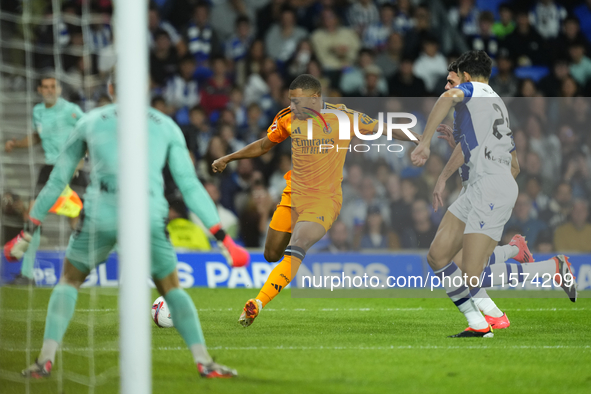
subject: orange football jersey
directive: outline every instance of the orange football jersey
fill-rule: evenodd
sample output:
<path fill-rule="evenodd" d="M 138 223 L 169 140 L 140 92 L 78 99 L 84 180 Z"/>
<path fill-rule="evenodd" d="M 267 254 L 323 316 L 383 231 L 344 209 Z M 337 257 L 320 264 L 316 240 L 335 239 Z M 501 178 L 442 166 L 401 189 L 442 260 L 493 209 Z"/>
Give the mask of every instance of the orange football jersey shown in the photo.
<path fill-rule="evenodd" d="M 348 116 L 350 125 L 348 132 L 349 139 L 339 139 L 339 124 L 336 114 L 318 114 L 312 121 L 312 138 L 308 140 L 308 119 L 300 120 L 292 116 L 289 107 L 284 109 L 277 114 L 272 124 L 267 131 L 268 138 L 274 142 L 279 143 L 291 136 L 292 142 L 292 160 L 293 166 L 289 182 L 288 172 L 285 176 L 292 193 L 323 196 L 329 197 L 342 195 L 341 185 L 343 177 L 343 167 L 351 140 L 354 135 L 353 126 L 355 111 L 348 109 L 342 104 L 332 104 L 324 103 L 324 109 L 340 110 Z M 361 134 L 371 134 L 379 121 L 358 112 L 358 128 Z"/>

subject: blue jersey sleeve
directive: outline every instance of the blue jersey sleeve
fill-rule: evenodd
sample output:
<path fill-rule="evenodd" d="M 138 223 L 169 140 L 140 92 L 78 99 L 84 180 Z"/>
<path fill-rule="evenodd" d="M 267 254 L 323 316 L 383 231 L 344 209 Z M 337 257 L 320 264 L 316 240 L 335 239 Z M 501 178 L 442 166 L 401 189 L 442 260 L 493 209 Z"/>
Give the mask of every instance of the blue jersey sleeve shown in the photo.
<path fill-rule="evenodd" d="M 462 102 L 464 104 L 465 104 L 470 101 L 473 95 L 473 84 L 470 82 L 466 82 L 457 86 L 456 89 L 457 89 L 461 90 L 464 94 L 464 98 Z"/>

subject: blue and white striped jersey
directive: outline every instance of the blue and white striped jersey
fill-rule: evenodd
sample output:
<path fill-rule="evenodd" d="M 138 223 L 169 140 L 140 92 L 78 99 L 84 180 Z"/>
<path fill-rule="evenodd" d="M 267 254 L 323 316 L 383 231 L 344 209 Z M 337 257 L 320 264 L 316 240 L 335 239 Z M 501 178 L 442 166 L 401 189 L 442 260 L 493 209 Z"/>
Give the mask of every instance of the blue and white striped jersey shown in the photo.
<path fill-rule="evenodd" d="M 466 82 L 455 87 L 464 92 L 464 100 L 455 107 L 454 133 L 459 139 L 464 157 L 464 164 L 460 169 L 463 185 L 471 184 L 486 175 L 511 173 L 511 164 L 512 158 L 511 153 L 515 148 L 513 137 L 509 123 L 509 113 L 503 101 L 498 95 L 488 84 L 477 82 Z"/>

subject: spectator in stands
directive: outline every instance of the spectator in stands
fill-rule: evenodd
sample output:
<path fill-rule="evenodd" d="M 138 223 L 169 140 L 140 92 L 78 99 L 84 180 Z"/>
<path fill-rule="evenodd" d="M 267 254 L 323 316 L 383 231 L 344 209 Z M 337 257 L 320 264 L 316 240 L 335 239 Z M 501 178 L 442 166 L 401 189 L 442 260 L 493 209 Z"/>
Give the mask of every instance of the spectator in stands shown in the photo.
<path fill-rule="evenodd" d="M 556 250 L 554 246 L 554 237 L 553 233 L 551 229 L 547 229 L 540 232 L 537 238 L 536 244 L 534 246 L 534 252 L 538 253 L 551 254 Z"/>
<path fill-rule="evenodd" d="M 190 123 L 182 128 L 184 134 L 190 151 L 194 154 L 197 159 L 201 159 L 205 155 L 214 132 L 211 127 L 208 120 L 207 115 L 203 107 L 196 105 L 189 110 L 189 117 Z"/>
<path fill-rule="evenodd" d="M 572 199 L 572 186 L 567 182 L 562 182 L 556 186 L 552 200 L 551 198 L 546 209 L 540 213 L 539 218 L 545 222 L 549 226 L 554 229 L 566 221 L 571 209 Z"/>
<path fill-rule="evenodd" d="M 351 66 L 356 61 L 358 52 L 361 45 L 358 35 L 351 28 L 339 26 L 339 22 L 333 10 L 329 9 L 322 10 L 322 28 L 315 30 L 311 37 L 311 41 L 316 55 L 324 71 L 332 75 L 331 82 L 338 80 L 339 73 L 344 67 Z"/>
<path fill-rule="evenodd" d="M 386 49 L 377 56 L 374 63 L 379 66 L 382 70 L 385 78 L 388 79 L 397 71 L 404 52 L 404 41 L 402 36 L 399 32 L 394 32 L 388 37 Z"/>
<path fill-rule="evenodd" d="M 411 179 L 406 178 L 401 180 L 397 174 L 391 174 L 388 179 L 387 188 L 389 196 L 390 206 L 389 204 L 390 214 L 390 220 L 391 226 L 401 237 L 405 228 L 412 227 L 412 204 L 416 199 L 418 189 Z"/>
<path fill-rule="evenodd" d="M 394 74 L 388 82 L 388 88 L 390 96 L 401 97 L 424 97 L 427 93 L 423 80 L 415 76 L 413 72 L 413 63 L 412 58 L 404 57 L 401 62 L 397 73 Z"/>
<path fill-rule="evenodd" d="M 213 180 L 214 174 L 211 165 L 217 159 L 230 153 L 229 145 L 218 135 L 213 135 L 210 140 L 202 160 L 199 161 L 197 171 L 199 178 L 208 181 Z M 232 167 L 228 169 L 232 171 L 237 167 L 231 163 L 228 165 Z M 228 196 L 228 203 L 232 204 L 232 196 Z"/>
<path fill-rule="evenodd" d="M 564 172 L 563 178 L 566 182 L 570 182 L 573 188 L 573 195 L 577 198 L 586 198 L 591 195 L 591 160 L 589 157 L 588 147 L 586 150 L 583 146 L 581 149 L 573 153 L 567 158 L 563 164 Z"/>
<path fill-rule="evenodd" d="M 307 37 L 307 31 L 296 24 L 296 18 L 295 11 L 291 8 L 287 7 L 282 10 L 279 23 L 272 25 L 267 32 L 265 38 L 265 50 L 270 57 L 279 62 L 286 62 L 291 58 L 297 47 L 299 42 Z"/>
<path fill-rule="evenodd" d="M 588 42 L 591 41 L 591 0 L 586 0 L 572 11 L 574 12 L 580 23 L 581 29 L 586 38 Z"/>
<path fill-rule="evenodd" d="M 570 217 L 570 221 L 558 227 L 555 232 L 555 237 L 554 241 L 557 251 L 562 252 L 583 252 L 587 253 L 591 252 L 591 224 L 587 221 L 589 214 L 589 202 L 586 200 L 575 200 L 572 207 L 572 211 Z"/>
<path fill-rule="evenodd" d="M 529 146 L 530 150 L 537 153 L 541 159 L 543 157 L 541 174 L 547 183 L 559 179 L 560 171 L 560 167 L 562 160 L 560 142 L 557 136 L 553 133 L 544 134 L 541 121 L 538 117 L 532 116 L 527 120 L 526 129 L 529 139 Z"/>
<path fill-rule="evenodd" d="M 264 245 L 266 232 L 270 221 L 275 204 L 261 179 L 255 182 L 252 186 L 248 195 L 244 208 L 240 210 L 240 221 L 241 237 L 246 247 L 260 247 Z"/>
<path fill-rule="evenodd" d="M 408 249 L 425 249 L 429 248 L 435 236 L 437 229 L 431 221 L 431 214 L 429 205 L 427 201 L 423 199 L 420 199 L 413 202 L 411 206 L 412 226 L 404 228 L 401 238 L 401 243 L 403 248 Z"/>
<path fill-rule="evenodd" d="M 434 37 L 438 37 L 438 32 L 432 28 L 431 21 L 431 15 L 428 7 L 423 4 L 416 8 L 413 16 L 414 26 L 405 33 L 405 55 L 414 59 L 418 56 L 422 48 L 422 42 L 427 36 Z"/>
<path fill-rule="evenodd" d="M 311 44 L 309 40 L 301 40 L 298 45 L 298 46 L 291 59 L 287 65 L 287 72 L 289 79 L 294 79 L 301 74 L 306 73 L 307 68 L 309 63 L 314 57 L 314 55 Z"/>
<path fill-rule="evenodd" d="M 502 40 L 507 36 L 513 32 L 515 28 L 515 23 L 513 19 L 513 11 L 509 3 L 503 3 L 499 5 L 498 9 L 500 17 L 500 20 L 494 23 L 492 29 L 493 34 L 500 40 Z"/>
<path fill-rule="evenodd" d="M 91 16 L 92 22 L 88 31 L 88 47 L 91 53 L 96 55 L 103 49 L 111 45 L 113 41 L 113 36 L 110 21 L 110 13 L 100 12 L 94 4 L 91 9 Z"/>
<path fill-rule="evenodd" d="M 149 41 L 150 49 L 154 49 L 157 45 L 156 41 L 157 41 L 156 33 L 162 30 L 166 32 L 173 46 L 181 57 L 185 55 L 187 49 L 185 44 L 182 40 L 182 38 L 172 24 L 166 21 L 161 20 L 160 15 L 156 6 L 152 4 L 150 4 L 148 15 L 148 21 Z"/>
<path fill-rule="evenodd" d="M 494 22 L 494 15 L 489 11 L 485 11 L 480 14 L 478 21 L 478 32 L 468 38 L 468 45 L 473 50 L 484 50 L 492 59 L 496 58 L 498 52 L 499 46 L 496 36 L 495 37 L 492 31 L 492 27 Z"/>
<path fill-rule="evenodd" d="M 585 44 L 579 41 L 574 43 L 570 45 L 569 49 L 569 53 L 571 61 L 570 68 L 569 66 L 570 75 L 576 80 L 579 85 L 584 86 L 591 80 L 591 60 L 585 54 Z"/>
<path fill-rule="evenodd" d="M 382 216 L 381 209 L 377 206 L 369 206 L 367 213 L 367 217 L 363 231 L 360 246 L 361 249 L 400 249 L 399 241 L 397 236 L 389 230 Z"/>
<path fill-rule="evenodd" d="M 247 115 L 246 126 L 240 129 L 239 132 L 240 139 L 247 143 L 247 144 L 253 142 L 257 139 L 260 134 L 260 132 L 266 130 L 268 125 L 265 117 L 264 117 L 260 107 L 257 103 L 251 103 L 247 109 Z"/>
<path fill-rule="evenodd" d="M 249 48 L 254 38 L 249 18 L 244 15 L 240 15 L 235 22 L 235 33 L 225 42 L 225 56 L 228 60 L 232 60 L 234 63 L 245 59 L 247 56 Z"/>
<path fill-rule="evenodd" d="M 227 123 L 223 123 L 219 126 L 218 130 L 220 137 L 227 143 L 230 148 L 230 152 L 235 152 L 243 148 L 246 144 L 236 138 L 235 131 L 235 127 Z"/>
<path fill-rule="evenodd" d="M 526 78 L 519 81 L 517 97 L 527 97 L 529 98 L 537 96 L 538 92 L 537 93 L 537 88 L 535 82 L 530 78 Z"/>
<path fill-rule="evenodd" d="M 376 64 L 371 64 L 367 66 L 363 69 L 364 79 L 363 84 L 357 92 L 352 95 L 362 97 L 386 97 L 388 94 L 386 81 L 383 79 L 381 70 Z"/>
<path fill-rule="evenodd" d="M 175 248 L 197 251 L 207 251 L 211 250 L 211 246 L 207 236 L 203 229 L 189 220 L 188 211 L 182 199 L 181 198 L 169 200 L 169 208 L 168 223 L 166 227 L 170 241 Z"/>
<path fill-rule="evenodd" d="M 360 197 L 348 203 L 341 211 L 340 217 L 351 229 L 352 227 L 354 233 L 353 242 L 354 247 L 358 247 L 360 243 L 363 229 L 366 222 L 368 210 L 369 206 L 376 206 L 380 207 L 383 216 L 388 216 L 387 207 L 379 199 L 376 194 L 376 189 L 375 180 L 371 177 L 364 177 L 361 181 Z"/>
<path fill-rule="evenodd" d="M 257 26 L 256 11 L 264 2 L 247 0 L 229 0 L 213 1 L 207 0 L 207 2 L 211 4 L 211 18 L 210 16 L 211 25 L 215 31 L 219 39 L 224 42 L 230 38 L 233 33 L 234 27 L 231 21 L 235 21 L 241 14 L 247 16 L 252 22 L 254 26 Z"/>
<path fill-rule="evenodd" d="M 531 214 L 533 210 L 531 198 L 525 193 L 520 193 L 516 201 L 512 216 L 506 224 L 504 229 L 519 228 L 519 233 L 523 235 L 530 244 L 535 245 L 538 233 L 548 227 L 542 220 L 532 218 Z"/>
<path fill-rule="evenodd" d="M 532 202 L 532 206 L 535 213 L 534 217 L 539 217 L 541 212 L 547 209 L 550 199 L 542 190 L 542 184 L 540 178 L 533 176 L 529 176 L 526 182 L 525 192 L 530 198 Z"/>
<path fill-rule="evenodd" d="M 396 30 L 404 34 L 414 26 L 414 22 L 412 18 L 413 12 L 413 8 L 410 0 L 397 0 L 395 3 L 396 12 L 395 23 Z"/>
<path fill-rule="evenodd" d="M 222 226 L 227 234 L 236 239 L 238 232 L 238 219 L 236 215 L 231 211 L 227 209 L 220 204 L 220 200 L 221 194 L 219 189 L 215 183 L 209 182 L 205 182 L 204 186 L 212 200 L 215 203 Z M 191 220 L 198 219 L 194 214 L 195 218 L 191 215 Z"/>
<path fill-rule="evenodd" d="M 568 50 L 572 44 L 579 42 L 584 43 L 586 51 L 586 53 L 589 53 L 590 45 L 581 31 L 578 19 L 573 16 L 565 18 L 562 31 L 556 41 L 556 48 L 555 52 L 558 57 L 563 58 L 568 58 L 569 56 Z"/>
<path fill-rule="evenodd" d="M 196 61 L 192 56 L 188 55 L 180 60 L 179 67 L 179 74 L 177 74 L 169 80 L 164 90 L 164 96 L 174 115 L 176 121 L 181 125 L 187 125 L 189 121 L 188 113 L 190 108 L 200 103 L 200 96 L 197 82 L 193 78 L 196 66 Z"/>
<path fill-rule="evenodd" d="M 362 38 L 363 46 L 374 50 L 380 52 L 386 49 L 388 39 L 396 29 L 394 22 L 395 13 L 393 5 L 388 3 L 386 3 L 381 5 L 380 10 L 380 20 L 371 24 L 365 29 Z"/>
<path fill-rule="evenodd" d="M 216 57 L 211 60 L 211 66 L 213 74 L 205 83 L 201 89 L 201 104 L 210 117 L 214 111 L 218 111 L 226 107 L 230 99 L 230 94 L 232 90 L 232 84 L 227 75 L 227 60 L 222 57 Z"/>
<path fill-rule="evenodd" d="M 188 47 L 188 51 L 194 58 L 198 66 L 205 65 L 209 58 L 218 54 L 220 47 L 219 40 L 217 34 L 212 27 L 210 23 L 210 5 L 204 1 L 199 1 L 194 7 L 193 12 L 193 16 L 189 23 L 184 35 Z"/>
<path fill-rule="evenodd" d="M 436 89 L 436 83 L 439 78 L 443 77 L 448 74 L 447 67 L 448 63 L 445 57 L 439 51 L 439 45 L 436 38 L 427 36 L 423 39 L 422 46 L 422 51 L 420 55 L 413 65 L 413 74 L 417 77 L 422 79 L 425 85 L 426 90 L 431 93 Z"/>
<path fill-rule="evenodd" d="M 348 204 L 361 196 L 362 185 L 362 179 L 364 179 L 364 173 L 362 167 L 358 164 L 354 163 L 350 164 L 346 170 L 346 175 L 342 184 L 343 196 L 343 206 Z"/>
<path fill-rule="evenodd" d="M 150 75 L 153 83 L 160 87 L 164 87 L 167 81 L 177 73 L 179 68 L 179 59 L 176 48 L 172 46 L 171 40 L 169 35 L 165 30 L 159 29 L 153 34 L 154 40 L 154 44 L 150 54 Z"/>
<path fill-rule="evenodd" d="M 374 53 L 371 49 L 363 48 L 359 52 L 357 65 L 345 68 L 342 72 L 339 85 L 340 89 L 345 95 L 352 96 L 360 95 L 360 93 L 364 88 L 366 84 L 366 76 L 365 71 L 366 67 L 374 65 L 375 67 L 374 58 Z M 380 74 L 379 85 L 379 90 L 383 92 L 387 93 L 387 83 Z"/>
<path fill-rule="evenodd" d="M 250 159 L 245 159 L 237 161 L 236 171 L 229 173 L 222 180 L 220 185 L 221 197 L 220 201 L 223 206 L 234 212 L 241 212 L 236 206 L 241 204 L 236 200 L 243 198 L 255 181 L 259 181 L 255 175 L 255 171 L 253 161 Z M 211 167 L 212 160 L 208 162 L 208 166 Z"/>
<path fill-rule="evenodd" d="M 350 251 L 351 250 L 349 236 L 349 231 L 347 225 L 342 221 L 337 219 L 333 224 L 331 228 L 328 232 L 330 242 L 326 248 L 319 251 L 334 253 Z"/>
<path fill-rule="evenodd" d="M 530 25 L 529 18 L 527 11 L 522 10 L 517 13 L 516 22 L 517 20 L 516 28 L 511 34 L 507 35 L 500 46 L 507 48 L 514 61 L 517 66 L 525 66 L 545 64 L 548 61 L 544 53 L 545 47 L 543 39 L 535 29 Z"/>
<path fill-rule="evenodd" d="M 554 39 L 558 36 L 562 22 L 567 16 L 567 11 L 563 6 L 559 5 L 553 0 L 538 0 L 531 11 L 529 17 L 532 25 L 543 38 L 547 40 L 550 39 Z"/>
<path fill-rule="evenodd" d="M 559 58 L 554 61 L 551 71 L 551 73 L 542 78 L 538 83 L 539 89 L 544 96 L 549 97 L 560 97 L 561 86 L 563 82 L 569 75 L 569 66 L 568 61 L 564 58 Z"/>
<path fill-rule="evenodd" d="M 379 13 L 376 6 L 372 0 L 356 0 L 349 8 L 347 15 L 347 18 L 350 26 L 362 37 L 367 27 L 379 21 Z"/>
<path fill-rule="evenodd" d="M 506 50 L 501 50 L 501 52 L 497 58 L 497 74 L 490 78 L 489 84 L 500 97 L 514 97 L 517 93 L 518 80 L 513 73 L 513 64 L 511 58 Z"/>
<path fill-rule="evenodd" d="M 256 19 L 257 21 L 257 39 L 264 39 L 265 34 L 273 24 L 281 22 L 280 21 L 281 14 L 287 2 L 286 0 L 271 0 L 269 3 L 258 11 Z"/>
<path fill-rule="evenodd" d="M 569 74 L 562 82 L 560 90 L 560 97 L 574 97 L 578 96 L 581 92 L 581 88 L 575 79 Z"/>
<path fill-rule="evenodd" d="M 458 0 L 458 6 L 451 8 L 448 13 L 448 16 L 450 24 L 465 36 L 470 36 L 478 34 L 478 27 L 479 11 L 475 4 L 475 0 Z"/>

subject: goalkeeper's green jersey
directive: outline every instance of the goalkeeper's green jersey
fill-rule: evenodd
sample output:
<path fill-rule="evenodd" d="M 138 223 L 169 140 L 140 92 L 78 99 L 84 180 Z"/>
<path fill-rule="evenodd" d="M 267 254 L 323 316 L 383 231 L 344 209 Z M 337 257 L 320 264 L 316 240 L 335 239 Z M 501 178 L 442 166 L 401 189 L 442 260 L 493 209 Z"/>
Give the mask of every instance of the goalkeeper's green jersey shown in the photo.
<path fill-rule="evenodd" d="M 117 225 L 117 175 L 120 164 L 117 137 L 117 103 L 91 110 L 78 122 L 56 164 L 46 185 L 38 197 L 30 214 L 32 218 L 43 221 L 48 211 L 70 180 L 78 163 L 88 150 L 91 167 L 90 182 L 85 194 L 84 209 L 86 218 L 91 218 L 97 230 L 108 230 L 115 229 Z M 206 217 L 206 226 L 211 227 L 219 222 L 213 203 L 197 178 L 182 132 L 171 118 L 150 107 L 148 111 L 148 160 L 150 211 L 151 222 L 163 227 L 168 216 L 168 204 L 164 196 L 163 179 L 162 171 L 168 161 L 171 173 L 188 206 L 193 212 L 214 211 Z"/>
<path fill-rule="evenodd" d="M 45 160 L 47 164 L 55 164 L 60 153 L 64 147 L 69 136 L 76 124 L 84 114 L 79 106 L 62 98 L 59 98 L 54 106 L 47 108 L 44 103 L 37 104 L 33 109 L 33 125 L 35 132 L 39 135 L 45 155 Z"/>

